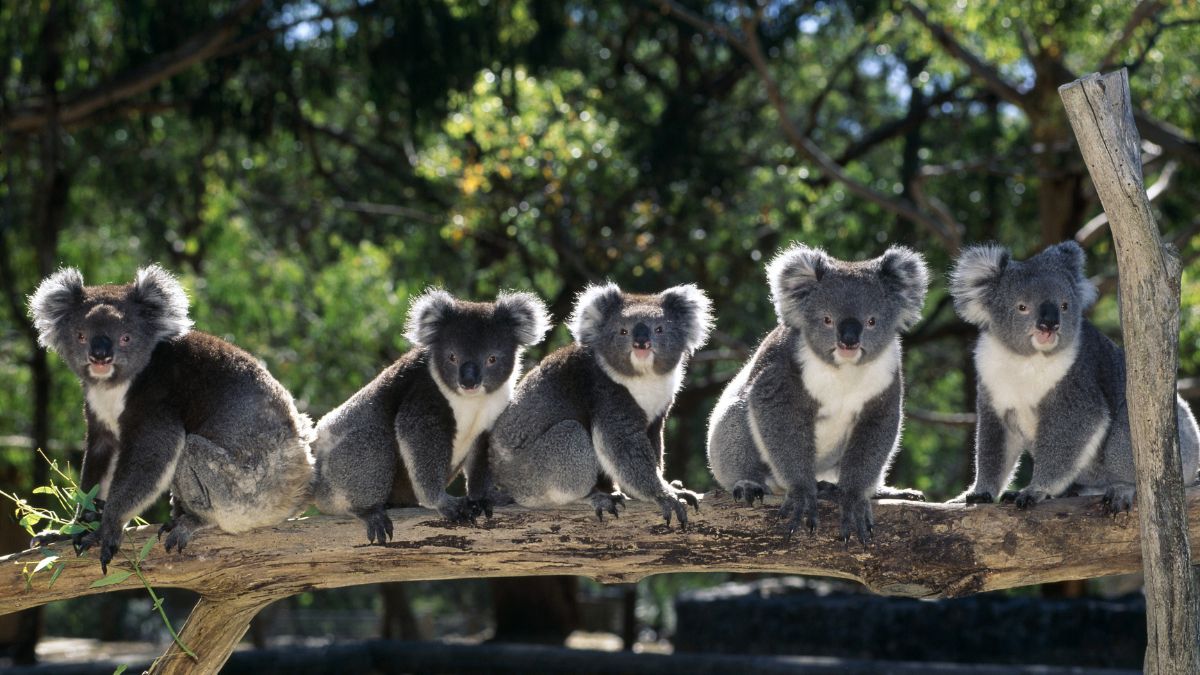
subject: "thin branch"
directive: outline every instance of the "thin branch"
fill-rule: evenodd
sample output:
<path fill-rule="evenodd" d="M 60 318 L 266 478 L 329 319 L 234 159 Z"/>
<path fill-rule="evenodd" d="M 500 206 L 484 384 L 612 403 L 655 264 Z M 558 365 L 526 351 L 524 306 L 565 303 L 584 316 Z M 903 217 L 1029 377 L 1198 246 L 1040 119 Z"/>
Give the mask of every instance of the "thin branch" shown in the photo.
<path fill-rule="evenodd" d="M 233 36 L 242 22 L 262 5 L 263 0 L 242 0 L 212 27 L 189 39 L 177 48 L 59 104 L 58 115 L 59 123 L 65 126 L 78 124 L 98 111 L 148 91 L 177 74 L 216 55 Z M 39 131 L 50 122 L 50 113 L 48 103 L 16 110 L 0 124 L 0 130 L 12 132 L 29 133 Z"/>
<path fill-rule="evenodd" d="M 932 21 L 924 10 L 909 0 L 902 4 L 930 33 L 934 39 L 950 54 L 966 66 L 971 73 L 984 82 L 987 87 L 1002 99 L 1023 109 L 1028 106 L 1027 96 L 1011 84 L 991 65 L 985 62 L 954 37 L 947 28 Z"/>
<path fill-rule="evenodd" d="M 1146 21 L 1157 17 L 1167 6 L 1160 0 L 1143 0 L 1137 4 L 1123 28 L 1120 35 L 1115 39 L 1102 59 L 1100 64 L 1095 70 L 1099 72 L 1106 72 L 1114 67 L 1116 58 L 1120 51 L 1125 47 L 1137 28 Z"/>
<path fill-rule="evenodd" d="M 1137 128 L 1143 139 L 1154 143 L 1162 147 L 1163 151 L 1179 158 L 1193 165 L 1200 166 L 1200 141 L 1188 138 L 1185 132 L 1168 123 L 1154 119 L 1141 110 L 1134 110 L 1133 115 L 1137 124 Z"/>

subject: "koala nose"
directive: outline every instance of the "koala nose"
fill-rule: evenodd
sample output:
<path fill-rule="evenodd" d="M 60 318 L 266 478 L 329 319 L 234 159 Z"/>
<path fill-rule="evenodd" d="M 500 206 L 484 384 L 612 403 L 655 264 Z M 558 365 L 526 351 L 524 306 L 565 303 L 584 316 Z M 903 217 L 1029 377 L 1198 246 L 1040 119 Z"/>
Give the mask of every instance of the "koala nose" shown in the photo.
<path fill-rule="evenodd" d="M 88 356 L 89 360 L 94 363 L 101 364 L 110 363 L 113 359 L 113 343 L 109 337 L 102 335 L 98 335 L 91 338 Z"/>
<path fill-rule="evenodd" d="M 480 367 L 475 361 L 467 361 L 462 364 L 459 369 L 459 385 L 465 389 L 472 390 L 479 386 L 482 380 Z"/>
<path fill-rule="evenodd" d="M 1045 301 L 1039 305 L 1036 325 L 1039 331 L 1052 332 L 1057 330 L 1060 325 L 1060 313 L 1057 304 L 1049 301 Z"/>
<path fill-rule="evenodd" d="M 647 349 L 651 348 L 651 334 L 650 329 L 646 324 L 639 322 L 634 327 L 632 331 L 633 343 L 634 348 L 641 349 Z"/>
<path fill-rule="evenodd" d="M 853 318 L 846 318 L 839 322 L 837 328 L 837 340 L 838 346 L 844 349 L 853 349 L 859 346 L 863 326 L 861 322 Z"/>

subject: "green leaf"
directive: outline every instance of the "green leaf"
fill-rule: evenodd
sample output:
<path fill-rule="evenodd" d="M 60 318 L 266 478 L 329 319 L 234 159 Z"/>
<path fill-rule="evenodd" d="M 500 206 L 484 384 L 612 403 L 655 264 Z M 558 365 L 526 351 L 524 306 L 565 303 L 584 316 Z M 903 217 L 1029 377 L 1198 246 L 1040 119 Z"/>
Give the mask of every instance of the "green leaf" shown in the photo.
<path fill-rule="evenodd" d="M 143 545 L 136 559 L 136 563 L 139 564 L 144 561 L 153 546 L 156 542 L 156 538 L 150 538 Z"/>
<path fill-rule="evenodd" d="M 58 578 L 65 569 L 67 565 L 63 564 L 56 567 L 52 575 L 49 580 L 47 588 L 52 588 L 52 587 Z"/>
<path fill-rule="evenodd" d="M 32 492 L 35 494 L 54 494 L 55 492 L 54 488 L 46 486 L 41 486 L 33 489 Z"/>
<path fill-rule="evenodd" d="M 35 574 L 50 566 L 60 558 L 56 555 L 52 555 L 44 558 L 36 565 L 32 573 Z"/>
<path fill-rule="evenodd" d="M 98 588 L 118 584 L 129 578 L 134 573 L 124 570 L 118 570 L 102 578 L 95 581 L 90 584 L 89 588 Z"/>
<path fill-rule="evenodd" d="M 32 533 L 32 527 L 42 520 L 42 517 L 36 513 L 29 513 L 20 519 L 19 525 Z"/>
<path fill-rule="evenodd" d="M 88 529 L 84 524 L 76 522 L 72 522 L 63 526 L 59 531 L 61 534 L 68 535 L 72 535 L 86 531 Z"/>
<path fill-rule="evenodd" d="M 114 670 L 113 675 L 121 675 L 125 672 L 128 667 L 128 664 L 121 664 Z"/>

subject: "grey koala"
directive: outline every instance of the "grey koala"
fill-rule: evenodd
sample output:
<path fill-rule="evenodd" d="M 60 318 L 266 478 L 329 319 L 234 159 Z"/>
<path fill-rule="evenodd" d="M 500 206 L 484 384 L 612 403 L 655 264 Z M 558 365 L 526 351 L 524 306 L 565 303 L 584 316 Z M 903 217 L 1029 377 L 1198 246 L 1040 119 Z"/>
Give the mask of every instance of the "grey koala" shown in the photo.
<path fill-rule="evenodd" d="M 1082 316 L 1098 294 L 1085 274 L 1085 253 L 1073 240 L 1050 247 L 1026 261 L 1013 260 L 1008 250 L 992 244 L 965 248 L 951 272 L 951 291 L 958 314 L 981 330 L 974 357 L 978 375 L 976 442 L 976 476 L 972 487 L 952 501 L 988 504 L 1010 483 L 1023 450 L 1028 451 L 1035 461 L 1030 486 L 1002 495 L 1002 501 L 1013 501 L 1022 509 L 1063 493 L 1102 494 L 1109 513 L 1130 509 L 1134 494 L 1134 469 L 1125 392 L 1124 352 Z M 1191 410 L 1178 398 L 1178 427 L 1185 482 L 1193 482 L 1200 460 L 1200 434 Z"/>
<path fill-rule="evenodd" d="M 590 286 L 579 295 L 569 326 L 576 342 L 549 355 L 520 382 L 512 402 L 497 421 L 491 437 L 490 464 L 496 485 L 525 506 L 553 505 L 588 499 L 601 519 L 605 511 L 615 515 L 627 492 L 634 498 L 657 501 L 668 526 L 674 513 L 683 528 L 688 523 L 685 502 L 698 509 L 698 495 L 663 479 L 663 431 L 670 408 L 683 379 L 687 358 L 706 341 L 711 325 L 710 300 L 694 285 L 680 285 L 652 295 L 629 294 L 610 283 Z"/>
<path fill-rule="evenodd" d="M 494 303 L 464 302 L 439 289 L 430 289 L 414 301 L 408 313 L 406 336 L 414 347 L 338 408 L 325 415 L 317 424 L 315 499 L 322 512 L 355 515 L 365 522 L 369 542 L 383 544 L 393 536 L 393 526 L 384 510 L 395 481 L 408 481 L 405 491 L 413 493 L 421 506 L 436 509 L 443 517 L 457 521 L 473 519 L 481 512 L 490 512 L 486 490 L 486 455 L 477 449 L 508 402 L 519 374 L 522 348 L 539 343 L 551 324 L 543 301 L 528 293 L 501 293 Z M 448 495 L 446 487 L 461 468 L 465 470 L 469 498 Z"/>
<path fill-rule="evenodd" d="M 841 505 L 841 540 L 855 534 L 864 545 L 869 542 L 873 521 L 869 497 L 924 499 L 920 492 L 886 487 L 883 479 L 899 446 L 902 412 L 903 386 L 899 334 L 919 319 L 929 279 L 922 256 L 904 247 L 892 246 L 881 257 L 861 262 L 842 262 L 817 249 L 797 244 L 777 255 L 766 268 L 779 325 L 765 337 L 755 354 L 725 389 L 710 419 L 708 446 L 709 465 L 719 483 L 749 504 L 768 492 L 785 491 L 781 516 L 787 520 L 789 538 L 802 522 L 811 532 L 816 529 L 818 493 L 832 494 Z"/>
<path fill-rule="evenodd" d="M 81 380 L 85 394 L 86 442 L 80 485 L 86 492 L 98 485 L 99 528 L 73 537 L 78 553 L 98 544 L 103 569 L 119 548 L 124 525 L 171 488 L 172 518 L 163 528 L 166 550 L 183 549 L 194 532 L 211 525 L 233 534 L 278 523 L 302 510 L 308 501 L 312 470 L 309 446 L 313 433 L 309 419 L 297 412 L 292 397 L 252 355 L 218 338 L 191 330 L 186 293 L 178 281 L 158 265 L 139 269 L 132 284 L 86 286 L 78 269 L 63 269 L 43 281 L 29 300 L 40 343 L 58 353 Z"/>

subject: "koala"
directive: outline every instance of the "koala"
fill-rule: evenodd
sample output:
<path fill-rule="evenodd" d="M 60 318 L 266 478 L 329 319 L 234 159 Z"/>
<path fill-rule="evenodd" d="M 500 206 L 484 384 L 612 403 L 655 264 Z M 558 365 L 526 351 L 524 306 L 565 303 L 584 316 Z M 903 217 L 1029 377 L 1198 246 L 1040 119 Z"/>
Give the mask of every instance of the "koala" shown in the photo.
<path fill-rule="evenodd" d="M 668 526 L 674 514 L 683 529 L 688 524 L 686 502 L 698 510 L 699 495 L 663 479 L 663 432 L 674 397 L 683 380 L 688 357 L 706 341 L 712 322 L 709 298 L 695 285 L 680 285 L 649 296 L 626 293 L 613 283 L 589 286 L 579 296 L 568 326 L 576 341 L 550 354 L 522 380 L 509 407 L 499 416 L 490 439 L 489 460 L 496 486 L 524 506 L 560 505 L 579 500 L 589 500 L 601 520 L 605 511 L 617 515 L 617 504 L 623 504 L 626 493 L 638 499 L 657 501 Z"/>
<path fill-rule="evenodd" d="M 156 265 L 140 268 L 131 284 L 86 286 L 79 270 L 66 268 L 45 279 L 30 298 L 30 310 L 41 344 L 59 355 L 81 380 L 85 396 L 86 442 L 80 485 L 85 492 L 99 485 L 97 505 L 101 506 L 98 529 L 74 535 L 77 553 L 98 544 L 103 571 L 119 549 L 125 524 L 170 488 L 172 515 L 159 534 L 167 534 L 165 549 L 182 551 L 195 532 L 212 526 L 233 534 L 278 523 L 302 510 L 308 502 L 312 468 L 309 446 L 313 436 L 311 421 L 297 411 L 290 393 L 250 354 L 218 338 L 193 330 L 184 289 L 169 272 Z"/>
<path fill-rule="evenodd" d="M 990 503 L 1012 480 L 1023 450 L 1034 458 L 1032 481 L 1025 489 L 1000 495 L 1023 509 L 1064 493 L 1101 494 L 1110 514 L 1131 509 L 1134 492 L 1134 469 L 1125 390 L 1124 352 L 1082 316 L 1098 295 L 1085 273 L 1085 252 L 1073 240 L 1052 246 L 1025 261 L 1013 260 L 1009 251 L 995 244 L 966 247 L 951 272 L 950 288 L 958 315 L 981 330 L 973 358 L 978 372 L 975 482 L 952 502 Z M 1200 463 L 1200 433 L 1191 411 L 1181 398 L 1177 398 L 1178 428 L 1184 476 L 1191 483 Z"/>
<path fill-rule="evenodd" d="M 423 507 L 434 509 L 451 521 L 473 520 L 481 512 L 490 512 L 486 489 L 486 453 L 476 449 L 511 398 L 519 374 L 522 349 L 540 342 L 551 324 L 543 301 L 528 293 L 501 293 L 494 303 L 465 302 L 440 289 L 429 289 L 411 303 L 405 335 L 414 347 L 339 407 L 324 416 L 317 424 L 315 501 L 322 513 L 353 514 L 365 523 L 369 543 L 385 544 L 393 535 L 392 523 L 384 510 L 395 481 L 399 479 Z M 454 476 L 465 468 L 469 497 L 450 496 L 445 490 Z"/>
<path fill-rule="evenodd" d="M 817 495 L 836 497 L 841 509 L 840 540 L 848 542 L 852 532 L 863 545 L 869 543 L 873 522 L 869 498 L 923 499 L 921 492 L 886 487 L 882 481 L 899 446 L 904 386 L 898 333 L 912 326 L 920 317 L 928 282 L 928 271 L 920 254 L 896 245 L 877 258 L 860 262 L 837 261 L 822 250 L 796 244 L 774 257 L 766 269 L 778 323 L 726 388 L 710 418 L 707 450 L 710 467 L 719 483 L 749 505 L 767 493 L 782 491 L 786 494 L 781 511 L 789 538 L 802 522 L 811 533 L 817 526 Z"/>

